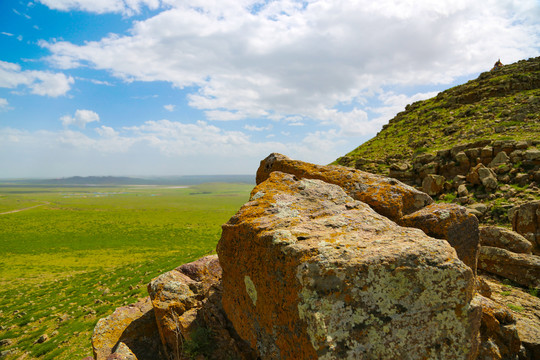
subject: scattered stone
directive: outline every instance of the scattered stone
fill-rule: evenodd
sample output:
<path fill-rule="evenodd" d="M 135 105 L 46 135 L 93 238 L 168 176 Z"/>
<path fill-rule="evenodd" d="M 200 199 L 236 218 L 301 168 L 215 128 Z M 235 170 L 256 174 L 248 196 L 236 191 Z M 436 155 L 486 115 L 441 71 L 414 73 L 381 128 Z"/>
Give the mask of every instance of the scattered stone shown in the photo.
<path fill-rule="evenodd" d="M 372 210 L 369 206 L 348 196 L 340 187 L 313 179 L 304 179 L 274 171 L 253 190 L 251 198 L 225 225 L 217 249 L 223 269 L 223 307 L 240 337 L 246 340 L 262 359 L 290 359 L 397 358 L 405 354 L 414 354 L 415 358 L 431 358 L 436 348 L 436 357 L 450 359 L 471 359 L 476 352 L 481 310 L 474 300 L 474 275 L 470 268 L 458 260 L 448 242 L 431 238 L 418 229 L 401 227 Z"/>
<path fill-rule="evenodd" d="M 0 346 L 4 347 L 5 346 L 10 346 L 14 344 L 14 340 L 12 339 L 6 338 L 8 339 L 4 339 L 0 340 Z"/>
<path fill-rule="evenodd" d="M 482 226 L 480 229 L 480 244 L 483 246 L 489 246 L 501 248 L 517 253 L 521 253 L 532 254 L 532 243 L 519 234 L 513 231 L 504 228 L 493 226 Z"/>
<path fill-rule="evenodd" d="M 500 151 L 490 163 L 489 163 L 488 167 L 491 168 L 497 168 L 498 166 L 508 164 L 510 161 L 510 159 L 508 155 L 504 151 Z"/>
<path fill-rule="evenodd" d="M 466 186 L 463 184 L 462 184 L 458 186 L 457 192 L 459 197 L 466 197 L 469 193 Z"/>
<path fill-rule="evenodd" d="M 444 184 L 446 179 L 442 176 L 438 175 L 428 174 L 424 179 L 422 183 L 422 190 L 428 194 L 428 195 L 433 196 L 440 194 L 444 188 Z"/>
<path fill-rule="evenodd" d="M 540 257 L 528 254 L 517 254 L 501 248 L 486 246 L 481 246 L 478 261 L 478 268 L 493 274 L 495 274 L 511 280 L 526 287 L 530 287 L 540 288 Z"/>
<path fill-rule="evenodd" d="M 39 344 L 43 343 L 49 339 L 49 338 L 47 334 L 44 334 L 42 335 L 34 342 Z"/>

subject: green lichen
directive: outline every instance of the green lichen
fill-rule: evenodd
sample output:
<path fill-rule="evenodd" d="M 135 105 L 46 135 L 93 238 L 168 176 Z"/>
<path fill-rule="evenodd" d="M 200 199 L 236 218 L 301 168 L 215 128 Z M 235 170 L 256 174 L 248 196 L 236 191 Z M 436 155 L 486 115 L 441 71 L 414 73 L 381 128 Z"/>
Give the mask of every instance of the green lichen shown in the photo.
<path fill-rule="evenodd" d="M 253 282 L 250 277 L 246 275 L 244 278 L 245 285 L 246 289 L 246 291 L 248 295 L 252 301 L 253 305 L 256 306 L 257 298 L 257 291 L 255 286 Z"/>

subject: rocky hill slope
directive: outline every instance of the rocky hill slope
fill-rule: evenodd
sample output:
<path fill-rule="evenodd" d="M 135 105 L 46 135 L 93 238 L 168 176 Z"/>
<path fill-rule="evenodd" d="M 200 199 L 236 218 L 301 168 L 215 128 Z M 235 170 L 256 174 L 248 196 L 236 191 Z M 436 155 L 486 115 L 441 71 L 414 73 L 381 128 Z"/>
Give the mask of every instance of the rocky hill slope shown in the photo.
<path fill-rule="evenodd" d="M 540 287 L 540 203 L 515 210 L 516 229 L 534 240 L 530 241 L 517 233 L 499 227 L 479 228 L 477 218 L 458 204 L 436 204 L 430 196 L 394 179 L 340 166 L 321 166 L 294 160 L 279 154 L 272 154 L 263 160 L 257 174 L 257 185 L 251 193 L 250 199 L 224 226 L 216 255 L 208 256 L 160 275 L 148 284 L 149 297 L 135 304 L 123 307 L 98 322 L 92 338 L 95 360 L 215 359 L 219 360 L 298 359 L 457 359 L 478 360 L 497 359 L 534 360 L 540 357 L 540 299 L 518 287 L 499 283 L 502 277 L 535 291 Z M 479 275 L 482 269 L 491 275 Z"/>
<path fill-rule="evenodd" d="M 483 221 L 509 225 L 508 209 L 517 204 L 540 199 L 540 57 L 522 61 L 483 73 L 476 79 L 442 92 L 432 99 L 413 103 L 395 117 L 373 138 L 339 159 L 334 163 L 393 177 L 422 189 L 440 201 L 450 201 L 469 206 Z"/>

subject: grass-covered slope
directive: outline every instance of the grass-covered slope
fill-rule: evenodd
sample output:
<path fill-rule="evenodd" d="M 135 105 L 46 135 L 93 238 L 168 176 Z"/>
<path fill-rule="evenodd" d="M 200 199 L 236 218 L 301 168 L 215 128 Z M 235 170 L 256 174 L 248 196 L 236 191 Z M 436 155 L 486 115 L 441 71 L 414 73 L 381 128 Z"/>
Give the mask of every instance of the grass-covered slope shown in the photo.
<path fill-rule="evenodd" d="M 476 79 L 439 93 L 436 97 L 408 105 L 404 111 L 398 114 L 373 138 L 339 159 L 334 163 L 346 166 L 357 167 L 370 171 L 385 173 L 389 165 L 397 161 L 410 159 L 415 154 L 426 152 L 434 153 L 438 150 L 451 148 L 458 144 L 483 140 L 540 140 L 540 56 L 505 66 L 495 71 L 484 72 Z"/>

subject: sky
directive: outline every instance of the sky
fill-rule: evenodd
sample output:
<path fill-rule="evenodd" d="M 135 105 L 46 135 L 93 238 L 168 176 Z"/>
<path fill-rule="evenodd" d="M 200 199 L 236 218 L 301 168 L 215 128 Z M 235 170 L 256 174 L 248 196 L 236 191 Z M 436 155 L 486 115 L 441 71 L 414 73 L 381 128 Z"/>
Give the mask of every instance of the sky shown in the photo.
<path fill-rule="evenodd" d="M 488 71 L 499 58 L 505 64 L 540 55 L 540 0 L 376 0 L 38 0 L 32 1 L 0 0 L 0 178 L 20 178 L 86 176 L 152 176 L 228 174 L 255 174 L 260 161 L 274 151 L 296 159 L 319 164 L 328 164 L 376 135 L 383 126 L 409 103 L 435 96 L 438 92 L 477 77 L 481 72 Z"/>

